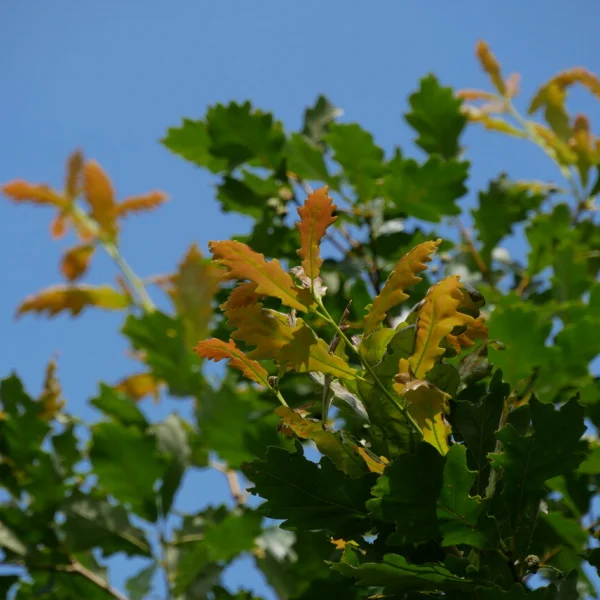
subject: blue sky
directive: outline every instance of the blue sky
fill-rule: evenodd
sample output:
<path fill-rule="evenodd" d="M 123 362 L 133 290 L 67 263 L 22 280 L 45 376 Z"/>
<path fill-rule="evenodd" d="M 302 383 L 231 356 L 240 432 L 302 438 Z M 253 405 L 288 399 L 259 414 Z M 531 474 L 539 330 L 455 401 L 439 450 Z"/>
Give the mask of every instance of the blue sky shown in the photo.
<path fill-rule="evenodd" d="M 274 112 L 290 130 L 299 127 L 304 109 L 322 92 L 345 111 L 343 120 L 360 122 L 388 152 L 397 143 L 411 151 L 411 132 L 402 120 L 408 94 L 416 88 L 419 78 L 431 71 L 454 88 L 489 86 L 473 57 L 476 39 L 487 40 L 507 71 L 520 71 L 524 99 L 557 70 L 580 64 L 600 73 L 599 3 L 595 0 L 485 3 L 381 0 L 373 3 L 332 0 L 293 2 L 262 0 L 258 2 L 119 0 L 88 1 L 6 0 L 0 4 L 0 129 L 2 136 L 0 183 L 15 177 L 61 185 L 65 157 L 77 146 L 99 161 L 111 175 L 120 197 L 157 188 L 169 192 L 173 200 L 158 214 L 129 219 L 123 235 L 123 253 L 140 275 L 169 272 L 194 240 L 204 249 L 209 239 L 222 239 L 247 230 L 248 221 L 218 212 L 210 176 L 170 154 L 157 140 L 183 117 L 200 118 L 211 103 L 250 99 L 255 105 Z M 3 284 L 0 299 L 0 375 L 16 368 L 32 392 L 39 390 L 45 364 L 58 351 L 61 377 L 70 411 L 86 419 L 98 417 L 85 403 L 95 394 L 99 381 L 113 382 L 133 370 L 119 331 L 121 316 L 94 312 L 76 320 L 62 317 L 49 321 L 27 317 L 15 323 L 13 310 L 26 295 L 59 281 L 58 258 L 71 241 L 51 242 L 48 235 L 49 211 L 0 203 L 0 250 Z M 559 181 L 559 175 L 540 152 L 524 143 L 473 130 L 465 138 L 469 158 L 474 159 L 470 184 L 474 192 L 502 170 L 511 176 Z M 182 509 L 193 510 L 228 497 L 226 486 L 218 473 L 195 476 L 177 502 Z M 97 283 L 112 281 L 115 272 L 109 260 L 98 254 L 88 280 Z M 263 585 L 244 563 L 230 572 L 228 584 Z M 596 132 L 600 121 L 596 105 L 584 93 L 575 95 L 579 108 L 590 115 Z M 151 410 L 157 417 L 183 405 L 169 402 Z M 117 566 L 117 583 L 121 588 L 126 566 Z"/>

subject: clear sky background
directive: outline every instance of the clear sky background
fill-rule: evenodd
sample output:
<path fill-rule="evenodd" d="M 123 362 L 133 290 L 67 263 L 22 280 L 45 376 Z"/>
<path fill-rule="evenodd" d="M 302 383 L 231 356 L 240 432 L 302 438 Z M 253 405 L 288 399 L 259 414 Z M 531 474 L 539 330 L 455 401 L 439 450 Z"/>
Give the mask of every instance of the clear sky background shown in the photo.
<path fill-rule="evenodd" d="M 456 87 L 489 87 L 473 56 L 476 39 L 486 39 L 507 71 L 520 71 L 524 100 L 556 71 L 579 64 L 600 73 L 600 3 L 596 0 L 506 0 L 502 2 L 373 0 L 231 1 L 170 0 L 1 0 L 0 5 L 0 183 L 16 177 L 61 186 L 66 156 L 77 146 L 101 163 L 111 176 L 120 198 L 158 188 L 171 193 L 172 201 L 158 213 L 129 219 L 124 228 L 121 249 L 140 276 L 169 272 L 194 240 L 204 249 L 209 239 L 223 239 L 248 230 L 249 222 L 239 217 L 221 214 L 213 193 L 214 178 L 170 153 L 157 141 L 183 117 L 200 118 L 212 103 L 250 99 L 255 106 L 272 111 L 291 130 L 299 127 L 305 107 L 322 92 L 345 111 L 343 121 L 356 121 L 373 132 L 376 142 L 388 151 L 397 143 L 411 151 L 412 134 L 401 118 L 419 78 L 432 71 L 446 84 Z M 14 309 L 26 295 L 59 281 L 58 260 L 73 239 L 55 243 L 49 239 L 50 212 L 32 207 L 16 207 L 0 201 L 0 376 L 16 369 L 32 393 L 38 393 L 48 358 L 59 351 L 60 373 L 70 412 L 89 420 L 100 416 L 86 403 L 96 392 L 99 381 L 115 382 L 136 367 L 126 356 L 127 343 L 119 334 L 122 316 L 92 312 L 74 321 L 65 316 L 49 321 L 28 316 L 15 323 Z M 503 170 L 514 178 L 560 180 L 552 164 L 536 149 L 523 142 L 472 129 L 464 139 L 473 165 L 468 206 L 477 190 Z M 228 498 L 227 487 L 218 472 L 190 476 L 176 506 L 192 512 Z M 250 561 L 242 561 L 228 571 L 227 584 L 264 590 L 261 578 L 250 570 Z M 87 280 L 95 283 L 112 282 L 115 268 L 99 253 Z M 600 117 L 596 104 L 585 93 L 574 95 L 579 108 L 591 116 L 593 129 L 598 132 Z M 187 403 L 168 401 L 147 410 L 157 419 L 175 409 L 188 414 Z M 117 587 L 123 588 L 123 579 L 138 563 L 117 558 L 115 570 Z"/>

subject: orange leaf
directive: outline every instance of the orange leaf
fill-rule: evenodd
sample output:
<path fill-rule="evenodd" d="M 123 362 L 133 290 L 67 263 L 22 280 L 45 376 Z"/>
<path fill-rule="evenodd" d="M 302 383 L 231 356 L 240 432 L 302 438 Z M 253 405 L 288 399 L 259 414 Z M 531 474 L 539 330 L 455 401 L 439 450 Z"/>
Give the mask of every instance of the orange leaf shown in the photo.
<path fill-rule="evenodd" d="M 208 244 L 215 260 L 229 270 L 222 278 L 227 279 L 247 279 L 257 284 L 256 293 L 263 295 L 272 296 L 278 298 L 287 306 L 305 312 L 311 303 L 307 291 L 296 286 L 291 277 L 282 267 L 277 259 L 267 262 L 262 254 L 257 253 L 241 242 L 235 241 L 213 241 Z"/>
<path fill-rule="evenodd" d="M 3 185 L 2 192 L 8 197 L 16 202 L 30 202 L 35 204 L 55 206 L 59 208 L 65 206 L 65 201 L 63 197 L 50 187 L 46 185 L 31 184 L 23 180 L 14 180 Z"/>
<path fill-rule="evenodd" d="M 51 317 L 68 310 L 72 316 L 77 316 L 86 306 L 93 306 L 107 310 L 121 310 L 130 306 L 130 301 L 127 297 L 108 285 L 99 286 L 83 285 L 76 286 L 53 286 L 45 289 L 40 292 L 25 299 L 17 311 L 17 317 L 27 312 L 46 313 Z"/>
<path fill-rule="evenodd" d="M 355 379 L 356 371 L 337 355 L 329 353 L 329 346 L 325 341 L 317 337 L 313 330 L 301 319 L 292 320 L 290 316 L 273 310 L 264 309 L 261 303 L 251 306 L 228 310 L 225 314 L 228 320 L 228 325 L 236 329 L 230 336 L 234 339 L 243 341 L 256 348 L 248 353 L 249 357 L 259 360 L 270 359 L 275 360 L 287 369 L 294 369 L 299 372 L 310 372 L 319 371 L 341 379 Z"/>
<path fill-rule="evenodd" d="M 116 220 L 117 214 L 117 207 L 113 187 L 108 177 L 100 166 L 96 161 L 89 161 L 85 164 L 83 173 L 84 177 L 84 189 L 85 197 L 91 209 L 90 214 L 93 219 L 97 222 L 102 231 L 112 237 L 116 235 L 118 228 Z"/>
<path fill-rule="evenodd" d="M 427 269 L 427 263 L 432 260 L 431 255 L 435 252 L 442 239 L 438 239 L 437 241 L 427 241 L 418 245 L 401 258 L 389 276 L 382 290 L 374 300 L 370 310 L 364 320 L 364 332 L 366 336 L 374 330 L 377 326 L 386 316 L 388 310 L 406 300 L 409 296 L 403 290 L 420 282 L 422 278 L 415 276 L 419 273 Z"/>
<path fill-rule="evenodd" d="M 81 179 L 84 163 L 83 153 L 79 150 L 75 150 L 69 157 L 67 161 L 67 167 L 65 181 L 65 195 L 70 200 L 74 200 L 79 194 L 81 190 Z"/>
<path fill-rule="evenodd" d="M 430 288 L 419 311 L 416 326 L 415 347 L 412 355 L 408 361 L 411 369 L 416 379 L 422 379 L 429 370 L 434 366 L 438 359 L 446 351 L 439 346 L 443 340 L 457 326 L 467 326 L 473 323 L 474 317 L 457 311 L 463 300 L 463 294 L 458 276 L 451 276 L 444 279 Z"/>
<path fill-rule="evenodd" d="M 74 247 L 67 251 L 63 257 L 61 264 L 61 270 L 67 280 L 73 281 L 81 277 L 87 270 L 95 249 L 96 248 L 92 245 L 87 244 Z"/>
<path fill-rule="evenodd" d="M 467 101 L 477 101 L 481 100 L 486 101 L 492 101 L 497 99 L 496 95 L 490 92 L 474 89 L 465 89 L 456 91 L 456 96 L 461 99 Z"/>
<path fill-rule="evenodd" d="M 506 86 L 501 74 L 501 69 L 499 63 L 486 42 L 480 40 L 476 46 L 476 54 L 485 72 L 489 75 L 492 82 L 499 92 L 504 95 L 506 91 Z"/>
<path fill-rule="evenodd" d="M 117 213 L 118 217 L 123 217 L 132 213 L 147 212 L 155 209 L 168 200 L 168 196 L 166 193 L 159 191 L 154 191 L 144 195 L 131 197 L 127 198 L 117 205 Z"/>
<path fill-rule="evenodd" d="M 251 359 L 247 356 L 238 348 L 233 340 L 229 340 L 227 343 L 213 337 L 212 339 L 201 341 L 195 346 L 194 350 L 199 356 L 218 362 L 223 359 L 228 359 L 230 366 L 237 369 L 250 379 L 264 386 L 270 388 L 268 381 L 268 372 L 256 361 Z"/>
<path fill-rule="evenodd" d="M 319 253 L 319 247 L 322 239 L 325 235 L 327 228 L 338 219 L 333 214 L 337 207 L 332 203 L 332 199 L 327 194 L 328 187 L 323 187 L 310 194 L 303 206 L 298 208 L 298 213 L 301 219 L 296 225 L 300 234 L 301 247 L 297 252 L 302 259 L 302 267 L 306 276 L 310 279 L 312 289 L 312 283 L 318 276 L 323 262 Z"/>
<path fill-rule="evenodd" d="M 221 272 L 221 268 L 203 257 L 196 244 L 192 244 L 179 265 L 177 273 L 172 277 L 167 290 L 179 315 L 183 318 L 186 329 L 186 337 L 189 345 L 196 343 L 198 339 L 204 339 L 208 334 L 210 321 L 213 313 L 212 303 L 218 288 L 218 282 Z"/>
<path fill-rule="evenodd" d="M 114 386 L 115 389 L 130 397 L 135 401 L 139 401 L 147 396 L 152 396 L 156 402 L 159 398 L 160 389 L 162 385 L 151 373 L 137 373 L 124 378 L 119 383 Z"/>
<path fill-rule="evenodd" d="M 66 234 L 68 227 L 68 217 L 63 213 L 59 213 L 53 220 L 50 227 L 50 231 L 52 239 L 57 240 L 62 238 Z"/>
<path fill-rule="evenodd" d="M 246 306 L 251 306 L 259 302 L 261 295 L 256 293 L 256 289 L 257 285 L 253 282 L 244 282 L 237 285 L 230 293 L 226 301 L 220 305 L 221 310 L 225 311 Z"/>
<path fill-rule="evenodd" d="M 476 339 L 488 340 L 488 328 L 483 317 L 478 317 L 470 324 L 469 324 L 464 332 L 457 336 L 450 334 L 447 335 L 446 340 L 455 350 L 459 354 L 463 348 L 473 347 Z"/>

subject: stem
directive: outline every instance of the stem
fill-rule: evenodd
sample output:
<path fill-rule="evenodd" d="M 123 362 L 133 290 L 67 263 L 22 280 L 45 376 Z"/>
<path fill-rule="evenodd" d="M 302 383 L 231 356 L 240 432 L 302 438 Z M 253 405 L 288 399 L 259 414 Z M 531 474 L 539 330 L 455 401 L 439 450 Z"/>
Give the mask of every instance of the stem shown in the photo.
<path fill-rule="evenodd" d="M 231 469 L 225 464 L 213 460 L 209 462 L 209 466 L 222 473 L 225 475 L 231 494 L 237 506 L 240 506 L 244 504 L 246 499 L 246 495 L 242 490 L 235 470 Z"/>
<path fill-rule="evenodd" d="M 94 584 L 117 600 L 128 600 L 128 598 L 115 589 L 101 577 L 85 567 L 79 562 L 76 561 L 64 569 L 65 571 L 74 573 L 83 577 Z M 59 568 L 56 570 L 62 570 Z"/>
<path fill-rule="evenodd" d="M 366 217 L 365 219 L 368 229 L 369 246 L 372 254 L 372 262 L 371 269 L 372 275 L 371 280 L 377 296 L 381 291 L 381 274 L 377 265 L 377 248 L 375 232 L 373 226 L 372 217 Z"/>
<path fill-rule="evenodd" d="M 456 218 L 456 222 L 461 235 L 461 236 L 467 245 L 472 256 L 486 282 L 494 289 L 495 285 L 489 269 L 475 245 L 472 238 L 467 229 L 462 222 L 460 218 Z"/>
<path fill-rule="evenodd" d="M 315 311 L 316 314 L 325 320 L 335 328 L 337 333 L 346 344 L 356 355 L 365 369 L 370 375 L 377 386 L 382 390 L 385 395 L 396 407 L 407 420 L 416 432 L 423 437 L 423 432 L 417 423 L 404 406 L 399 402 L 398 398 L 394 397 L 386 387 L 382 384 L 377 375 L 369 363 L 365 361 L 358 351 L 342 330 L 328 312 L 320 298 L 314 298 L 319 307 L 324 312 Z"/>
<path fill-rule="evenodd" d="M 98 239 L 100 244 L 106 252 L 115 262 L 130 285 L 137 294 L 140 306 L 145 312 L 151 312 L 155 310 L 155 306 L 147 292 L 144 283 L 135 273 L 121 254 L 117 246 L 111 241 L 104 239 L 98 225 L 88 216 L 86 212 L 75 204 L 70 210 L 73 219 L 78 222 Z"/>

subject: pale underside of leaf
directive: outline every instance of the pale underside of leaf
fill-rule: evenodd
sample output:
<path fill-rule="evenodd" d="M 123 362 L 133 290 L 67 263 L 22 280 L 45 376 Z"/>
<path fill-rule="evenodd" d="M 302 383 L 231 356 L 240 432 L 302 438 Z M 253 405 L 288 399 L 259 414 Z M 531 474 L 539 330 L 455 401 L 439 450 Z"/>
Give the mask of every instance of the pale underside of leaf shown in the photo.
<path fill-rule="evenodd" d="M 383 288 L 373 302 L 371 308 L 364 321 L 365 336 L 372 332 L 384 319 L 390 309 L 405 301 L 409 296 L 405 293 L 406 289 L 420 282 L 422 278 L 417 275 L 427 269 L 427 263 L 432 260 L 432 255 L 442 241 L 441 240 L 422 242 L 401 258 L 389 276 Z"/>

